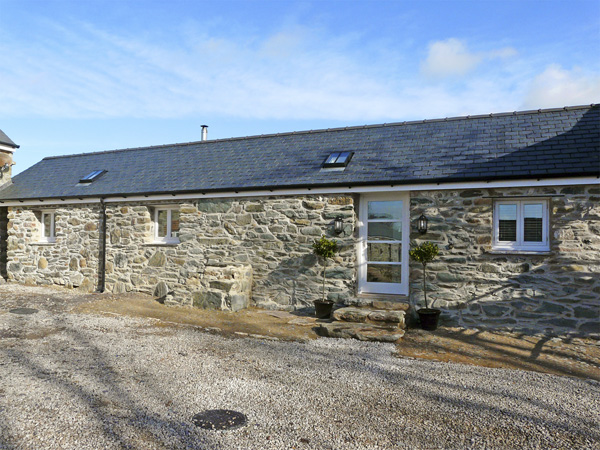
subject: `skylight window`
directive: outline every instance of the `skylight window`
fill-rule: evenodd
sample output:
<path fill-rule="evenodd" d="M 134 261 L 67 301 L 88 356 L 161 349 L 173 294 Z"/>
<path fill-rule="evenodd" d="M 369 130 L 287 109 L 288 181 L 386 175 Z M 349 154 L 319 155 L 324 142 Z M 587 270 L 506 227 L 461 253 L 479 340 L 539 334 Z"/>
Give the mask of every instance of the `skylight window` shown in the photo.
<path fill-rule="evenodd" d="M 323 165 L 324 168 L 341 167 L 346 167 L 350 161 L 353 155 L 353 152 L 337 152 L 330 154 L 326 160 Z"/>
<path fill-rule="evenodd" d="M 105 170 L 95 170 L 79 180 L 80 183 L 90 183 L 92 182 L 106 172 Z"/>

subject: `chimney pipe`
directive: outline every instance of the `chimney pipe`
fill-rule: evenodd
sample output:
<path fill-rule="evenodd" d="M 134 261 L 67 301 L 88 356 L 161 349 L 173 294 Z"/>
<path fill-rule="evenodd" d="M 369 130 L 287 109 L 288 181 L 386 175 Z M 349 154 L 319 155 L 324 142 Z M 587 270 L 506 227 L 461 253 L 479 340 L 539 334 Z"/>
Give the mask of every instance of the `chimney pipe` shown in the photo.
<path fill-rule="evenodd" d="M 207 133 L 208 125 L 201 125 L 201 130 L 202 128 L 201 135 L 201 141 L 206 141 L 207 139 Z"/>

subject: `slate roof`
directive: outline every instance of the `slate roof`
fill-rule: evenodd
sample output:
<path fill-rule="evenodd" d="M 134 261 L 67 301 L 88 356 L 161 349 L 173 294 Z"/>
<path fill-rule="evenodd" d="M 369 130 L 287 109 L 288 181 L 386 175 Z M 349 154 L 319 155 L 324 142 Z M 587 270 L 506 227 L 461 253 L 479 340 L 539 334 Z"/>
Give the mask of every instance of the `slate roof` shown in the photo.
<path fill-rule="evenodd" d="M 0 145 L 3 144 L 14 148 L 18 148 L 19 146 L 14 143 L 1 129 L 0 131 Z"/>
<path fill-rule="evenodd" d="M 231 191 L 301 187 L 339 186 L 341 190 L 346 186 L 510 179 L 519 178 L 543 178 L 563 176 L 600 176 L 600 105 L 587 106 L 388 124 L 215 140 L 46 158 L 13 178 L 12 184 L 0 190 L 0 200 L 59 198 L 137 194 Z M 341 150 L 351 151 L 355 154 L 345 171 L 325 171 L 320 167 L 329 154 Z M 78 185 L 78 179 L 99 168 L 108 171 L 97 180 L 87 185 Z"/>

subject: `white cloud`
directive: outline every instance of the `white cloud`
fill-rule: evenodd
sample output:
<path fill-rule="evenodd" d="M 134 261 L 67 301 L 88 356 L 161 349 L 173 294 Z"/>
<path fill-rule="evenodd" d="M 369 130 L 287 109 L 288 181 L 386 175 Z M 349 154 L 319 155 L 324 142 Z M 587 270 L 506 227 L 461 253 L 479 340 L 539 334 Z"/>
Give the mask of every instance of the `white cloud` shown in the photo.
<path fill-rule="evenodd" d="M 10 42 L 0 43 L 0 52 L 12 61 L 11 67 L 0 74 L 0 85 L 11 87 L 0 91 L 0 115 L 22 115 L 33 114 L 55 117 L 175 117 L 217 114 L 254 118 L 335 118 L 344 120 L 395 116 L 398 100 L 388 88 L 385 75 L 375 79 L 362 68 L 363 59 L 352 54 L 352 39 L 324 39 L 315 30 L 294 26 L 259 39 L 238 40 L 212 37 L 186 30 L 183 45 L 151 41 L 138 37 L 127 37 L 84 25 L 78 27 L 56 28 L 53 42 L 24 49 Z"/>
<path fill-rule="evenodd" d="M 425 75 L 433 77 L 444 77 L 458 75 L 464 75 L 474 69 L 482 60 L 482 56 L 468 51 L 464 43 L 460 40 L 453 38 L 443 41 L 437 41 L 430 44 L 428 50 L 428 55 L 426 59 L 422 64 L 421 69 Z"/>
<path fill-rule="evenodd" d="M 150 34 L 132 34 L 95 28 L 87 24 L 72 24 L 68 28 L 46 24 L 48 40 L 28 42 L 0 33 L 0 55 L 12 63 L 0 69 L 0 117 L 103 118 L 173 118 L 222 116 L 257 119 L 328 119 L 356 123 L 381 122 L 495 112 L 519 109 L 525 100 L 535 108 L 554 105 L 568 93 L 586 97 L 598 90 L 598 76 L 563 72 L 560 68 L 549 69 L 533 81 L 538 63 L 519 57 L 515 49 L 507 47 L 477 53 L 470 51 L 467 42 L 451 39 L 432 43 L 420 69 L 437 79 L 420 76 L 418 62 L 409 51 L 414 45 L 407 45 L 398 50 L 391 44 L 382 51 L 373 51 L 374 44 L 363 44 L 359 34 L 329 36 L 322 30 L 296 25 L 289 26 L 265 35 L 218 36 L 209 34 L 198 24 L 188 26 L 170 42 Z M 540 94 L 539 90 L 546 85 L 559 92 L 553 96 Z M 592 103 L 593 99 L 566 103 Z M 458 84 L 454 78 L 463 75 Z"/>
<path fill-rule="evenodd" d="M 577 67 L 571 70 L 564 69 L 559 65 L 553 64 L 533 79 L 524 100 L 524 108 L 539 108 L 569 106 L 584 104 L 597 103 L 600 101 L 600 75 L 586 73 Z"/>
<path fill-rule="evenodd" d="M 471 72 L 486 60 L 501 59 L 505 59 L 513 57 L 517 55 L 517 51 L 511 47 L 507 47 L 486 52 L 473 52 L 469 51 L 465 42 L 455 38 L 451 38 L 443 41 L 437 41 L 429 44 L 427 57 L 421 64 L 421 72 L 425 75 L 432 78 L 442 78 L 456 76 L 463 76 Z"/>
<path fill-rule="evenodd" d="M 518 54 L 517 50 L 511 47 L 506 47 L 496 50 L 494 50 L 488 53 L 488 57 L 491 59 L 498 58 L 510 58 L 516 56 Z"/>

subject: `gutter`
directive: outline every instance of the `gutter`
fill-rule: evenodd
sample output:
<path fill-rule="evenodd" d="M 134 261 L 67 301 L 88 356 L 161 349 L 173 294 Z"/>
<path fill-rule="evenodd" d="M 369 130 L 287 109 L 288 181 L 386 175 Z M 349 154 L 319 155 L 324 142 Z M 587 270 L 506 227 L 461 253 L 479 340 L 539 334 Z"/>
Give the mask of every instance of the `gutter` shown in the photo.
<path fill-rule="evenodd" d="M 159 191 L 134 193 L 111 193 L 50 197 L 16 198 L 0 200 L 0 206 L 39 206 L 61 204 L 75 204 L 104 202 L 111 203 L 126 201 L 155 201 L 188 199 L 238 197 L 317 194 L 356 193 L 435 190 L 468 189 L 556 186 L 591 184 L 598 184 L 599 174 L 587 174 L 583 176 L 518 178 L 512 179 L 491 177 L 485 180 L 476 180 L 465 179 L 453 181 L 449 179 L 437 180 L 430 180 L 420 183 L 400 181 L 394 181 L 374 183 L 364 182 L 355 182 L 330 184 L 243 187 L 239 188 L 225 188 L 198 190 Z"/>
<path fill-rule="evenodd" d="M 101 229 L 100 242 L 99 265 L 98 271 L 99 281 L 98 292 L 103 293 L 105 290 L 106 261 L 106 245 L 107 223 L 106 206 L 104 198 L 100 198 L 101 209 Z"/>

